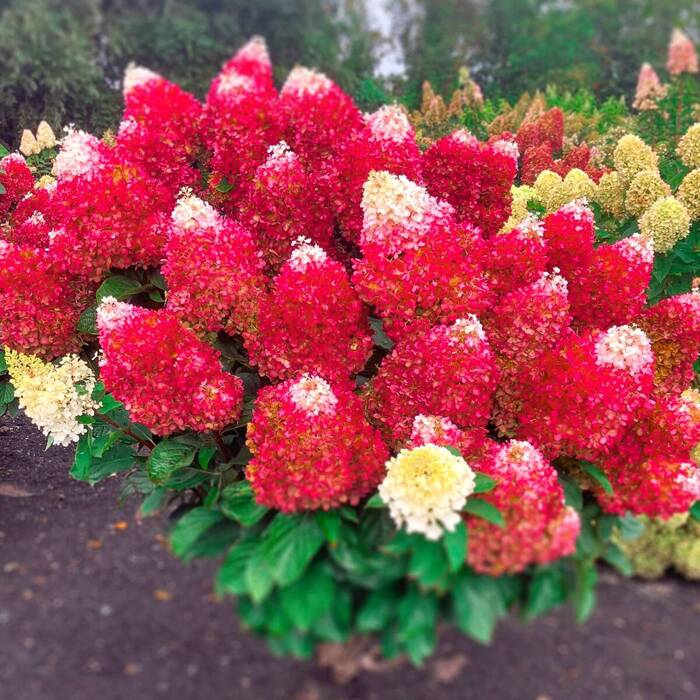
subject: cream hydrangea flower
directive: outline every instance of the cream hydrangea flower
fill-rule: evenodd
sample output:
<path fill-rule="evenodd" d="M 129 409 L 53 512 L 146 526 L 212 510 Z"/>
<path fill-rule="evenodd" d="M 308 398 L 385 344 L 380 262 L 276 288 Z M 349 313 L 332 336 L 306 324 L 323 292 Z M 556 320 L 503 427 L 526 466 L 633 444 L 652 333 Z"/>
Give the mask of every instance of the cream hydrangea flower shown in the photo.
<path fill-rule="evenodd" d="M 677 147 L 677 153 L 684 165 L 690 168 L 695 168 L 700 167 L 700 121 L 691 126 L 680 140 Z"/>
<path fill-rule="evenodd" d="M 595 198 L 595 200 L 605 212 L 617 218 L 622 218 L 624 214 L 625 204 L 625 189 L 622 180 L 617 172 L 613 171 L 603 175 L 599 180 Z"/>
<path fill-rule="evenodd" d="M 405 527 L 408 533 L 420 533 L 433 540 L 439 539 L 445 530 L 453 530 L 461 520 L 460 513 L 469 495 L 473 493 L 475 486 L 475 475 L 463 458 L 452 453 L 445 447 L 428 444 L 412 449 L 404 449 L 388 461 L 386 477 L 379 487 L 379 494 L 388 507 L 392 518 L 399 527 Z"/>
<path fill-rule="evenodd" d="M 80 435 L 86 432 L 87 427 L 77 421 L 80 416 L 93 415 L 99 405 L 91 398 L 95 383 L 95 376 L 87 364 L 76 355 L 64 356 L 57 364 L 45 363 L 36 357 L 19 353 L 6 348 L 5 357 L 8 370 L 20 407 L 35 425 L 56 444 L 64 446 L 77 441 Z"/>
<path fill-rule="evenodd" d="M 528 208 L 529 201 L 538 199 L 538 195 L 534 187 L 526 185 L 516 186 L 511 186 L 512 201 L 510 217 L 498 233 L 506 233 L 517 227 L 524 219 L 530 215 Z"/>
<path fill-rule="evenodd" d="M 630 182 L 637 173 L 648 170 L 656 171 L 658 168 L 658 157 L 656 153 L 636 135 L 627 134 L 618 141 L 613 153 L 613 159 L 615 168 L 624 182 Z"/>
<path fill-rule="evenodd" d="M 690 227 L 690 216 L 684 205 L 672 195 L 658 199 L 642 216 L 639 220 L 640 233 L 649 240 L 653 241 L 654 249 L 657 253 L 665 253 L 671 250 L 677 242 L 687 237 Z"/>
<path fill-rule="evenodd" d="M 700 220 L 700 168 L 696 168 L 685 176 L 678 189 L 677 193 L 677 197 L 685 206 L 692 221 Z"/>
<path fill-rule="evenodd" d="M 630 216 L 637 218 L 643 214 L 655 201 L 662 197 L 670 195 L 671 191 L 669 186 L 660 176 L 657 171 L 649 170 L 638 172 L 632 179 L 626 194 L 625 203 L 625 209 Z"/>

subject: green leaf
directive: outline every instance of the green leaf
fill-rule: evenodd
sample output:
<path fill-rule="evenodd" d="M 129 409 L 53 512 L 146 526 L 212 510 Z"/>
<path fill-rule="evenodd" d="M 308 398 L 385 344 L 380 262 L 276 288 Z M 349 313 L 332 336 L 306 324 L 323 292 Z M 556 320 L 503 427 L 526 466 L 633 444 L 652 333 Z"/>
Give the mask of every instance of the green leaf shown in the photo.
<path fill-rule="evenodd" d="M 94 442 L 91 434 L 87 434 L 80 437 L 74 463 L 70 471 L 70 475 L 77 480 L 87 482 L 92 485 L 108 477 L 131 468 L 134 463 L 134 452 L 130 446 L 118 443 L 105 452 L 99 449 L 100 456 L 93 456 L 92 451 Z"/>
<path fill-rule="evenodd" d="M 435 644 L 435 633 L 438 611 L 438 600 L 432 593 L 421 593 L 416 587 L 411 587 L 399 602 L 398 615 L 397 639 L 403 646 L 411 661 L 415 664 L 420 664 L 432 651 Z"/>
<path fill-rule="evenodd" d="M 275 584 L 273 577 L 273 563 L 267 556 L 261 544 L 255 550 L 248 561 L 244 574 L 245 588 L 255 603 L 259 603 L 265 599 L 271 592 Z"/>
<path fill-rule="evenodd" d="M 559 566 L 549 565 L 537 569 L 529 585 L 527 600 L 524 609 L 525 617 L 529 619 L 546 612 L 565 601 L 567 594 L 567 585 L 565 573 Z"/>
<path fill-rule="evenodd" d="M 342 525 L 342 521 L 340 513 L 336 510 L 322 511 L 315 512 L 315 520 L 323 533 L 327 541 L 333 544 L 337 543 L 340 536 Z"/>
<path fill-rule="evenodd" d="M 8 381 L 0 383 L 0 405 L 9 404 L 14 398 L 14 386 L 9 382 Z"/>
<path fill-rule="evenodd" d="M 279 595 L 284 612 L 295 625 L 302 631 L 307 631 L 325 614 L 330 610 L 335 592 L 335 582 L 333 577 L 324 566 L 317 564 L 310 567 L 304 575 L 291 585 L 281 589 Z"/>
<path fill-rule="evenodd" d="M 143 500 L 139 508 L 139 517 L 147 517 L 159 511 L 163 502 L 167 495 L 167 490 L 162 487 L 156 487 Z"/>
<path fill-rule="evenodd" d="M 379 494 L 380 493 L 374 493 L 368 500 L 365 505 L 365 508 L 386 508 L 386 505 Z"/>
<path fill-rule="evenodd" d="M 502 590 L 496 578 L 474 574 L 465 570 L 457 578 L 451 593 L 454 618 L 460 630 L 477 641 L 484 644 L 490 642 L 498 619 L 504 615 L 506 611 Z"/>
<path fill-rule="evenodd" d="M 454 530 L 445 532 L 442 539 L 450 571 L 455 572 L 459 571 L 465 563 L 467 553 L 468 537 L 468 533 L 464 521 L 460 521 Z"/>
<path fill-rule="evenodd" d="M 599 468 L 587 461 L 580 461 L 581 469 L 594 479 L 608 495 L 613 495 L 613 489 L 611 484 L 607 477 Z"/>
<path fill-rule="evenodd" d="M 101 284 L 96 293 L 96 297 L 98 304 L 106 297 L 114 297 L 118 300 L 122 300 L 143 291 L 143 285 L 137 280 L 121 275 L 114 275 L 109 277 Z"/>
<path fill-rule="evenodd" d="M 289 585 L 298 579 L 304 572 L 325 541 L 324 535 L 312 515 L 290 515 L 279 513 L 265 531 L 261 552 L 272 565 L 274 582 L 282 586 Z"/>
<path fill-rule="evenodd" d="M 700 522 L 700 500 L 697 500 L 691 507 L 689 512 L 691 517 L 696 520 Z"/>
<path fill-rule="evenodd" d="M 583 495 L 580 487 L 576 481 L 571 476 L 563 474 L 559 474 L 558 477 L 564 492 L 565 500 L 566 504 L 572 507 L 579 512 L 580 512 L 583 506 Z"/>
<path fill-rule="evenodd" d="M 449 445 L 444 448 L 451 454 L 457 457 L 462 457 L 462 455 L 459 449 L 453 446 Z"/>
<path fill-rule="evenodd" d="M 194 447 L 169 439 L 164 439 L 156 445 L 149 455 L 146 464 L 146 470 L 150 479 L 153 483 L 160 484 L 166 482 L 176 470 L 190 465 L 194 459 L 195 451 Z"/>
<path fill-rule="evenodd" d="M 8 371 L 6 363 L 5 354 L 5 353 L 4 349 L 0 348 L 0 374 L 4 374 Z"/>
<path fill-rule="evenodd" d="M 245 575 L 248 563 L 259 544 L 259 540 L 251 539 L 239 542 L 231 548 L 218 571 L 215 581 L 215 587 L 218 594 L 242 595 L 247 592 L 247 587 Z"/>
<path fill-rule="evenodd" d="M 470 497 L 462 511 L 471 515 L 485 520 L 501 528 L 505 527 L 505 522 L 503 516 L 499 510 L 489 502 L 479 499 L 471 499 Z"/>
<path fill-rule="evenodd" d="M 376 632 L 384 628 L 395 614 L 399 598 L 396 589 L 390 586 L 378 589 L 370 593 L 367 597 L 357 613 L 356 624 L 358 631 L 364 633 L 371 633 Z"/>
<path fill-rule="evenodd" d="M 228 181 L 226 177 L 223 177 L 220 181 L 216 186 L 216 191 L 220 192 L 225 194 L 231 191 L 234 187 L 234 185 Z"/>
<path fill-rule="evenodd" d="M 386 334 L 383 328 L 383 322 L 380 318 L 370 317 L 369 321 L 373 334 L 373 343 L 377 346 L 385 350 L 392 350 L 394 343 Z"/>
<path fill-rule="evenodd" d="M 97 320 L 97 305 L 91 305 L 82 312 L 77 323 L 76 328 L 77 332 L 80 333 L 90 335 L 98 335 Z"/>
<path fill-rule="evenodd" d="M 210 445 L 199 448 L 197 455 L 198 465 L 203 469 L 207 469 L 212 459 L 216 452 L 217 447 Z"/>
<path fill-rule="evenodd" d="M 625 540 L 632 541 L 638 539 L 644 532 L 646 528 L 644 522 L 639 518 L 630 513 L 628 513 L 617 519 L 616 524 L 617 529 L 621 537 Z"/>
<path fill-rule="evenodd" d="M 604 561 L 605 561 L 618 571 L 624 576 L 628 577 L 634 575 L 634 568 L 629 558 L 618 546 L 611 542 L 609 542 L 601 554 Z"/>
<path fill-rule="evenodd" d="M 592 562 L 576 562 L 576 581 L 573 599 L 575 614 L 577 622 L 582 623 L 588 619 L 593 611 L 596 599 L 595 594 L 595 588 L 597 581 L 597 571 Z"/>
<path fill-rule="evenodd" d="M 221 494 L 220 507 L 225 516 L 239 522 L 244 526 L 249 527 L 260 521 L 269 510 L 265 507 L 257 504 L 249 482 L 245 481 L 238 481 L 224 488 Z"/>
<path fill-rule="evenodd" d="M 494 489 L 497 483 L 495 479 L 485 474 L 477 472 L 475 475 L 475 487 L 474 494 L 486 493 Z"/>
<path fill-rule="evenodd" d="M 412 551 L 409 567 L 408 575 L 416 578 L 423 586 L 431 586 L 435 584 L 446 574 L 447 568 L 447 559 L 441 542 L 429 540 L 423 537 L 419 537 L 416 541 Z"/>
<path fill-rule="evenodd" d="M 222 514 L 214 510 L 199 507 L 191 510 L 178 520 L 170 535 L 170 545 L 173 552 L 177 557 L 187 561 L 192 558 L 191 551 L 199 538 L 211 528 L 222 520 Z"/>

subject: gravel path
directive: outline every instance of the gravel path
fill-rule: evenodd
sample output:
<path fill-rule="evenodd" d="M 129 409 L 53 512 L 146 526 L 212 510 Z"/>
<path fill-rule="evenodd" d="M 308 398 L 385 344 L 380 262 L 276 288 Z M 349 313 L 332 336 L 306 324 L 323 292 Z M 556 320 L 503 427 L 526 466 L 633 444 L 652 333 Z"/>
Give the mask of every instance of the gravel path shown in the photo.
<path fill-rule="evenodd" d="M 700 587 L 670 578 L 656 583 L 628 582 L 606 573 L 599 591 L 599 606 L 587 626 L 577 627 L 566 609 L 526 626 L 513 619 L 502 624 L 492 647 L 481 647 L 453 633 L 445 635 L 436 658 L 421 671 L 406 666 L 361 674 L 343 686 L 335 684 L 327 671 L 314 664 L 270 657 L 264 644 L 239 629 L 230 602 L 217 602 L 211 594 L 212 562 L 181 565 L 164 548 L 158 519 L 137 522 L 134 503 L 117 506 L 117 480 L 92 488 L 69 480 L 70 452 L 56 448 L 43 452 L 44 439 L 22 419 L 0 422 L 0 700 L 147 700 L 165 698 L 184 700 L 375 700 L 491 700 L 677 700 L 700 697 Z"/>

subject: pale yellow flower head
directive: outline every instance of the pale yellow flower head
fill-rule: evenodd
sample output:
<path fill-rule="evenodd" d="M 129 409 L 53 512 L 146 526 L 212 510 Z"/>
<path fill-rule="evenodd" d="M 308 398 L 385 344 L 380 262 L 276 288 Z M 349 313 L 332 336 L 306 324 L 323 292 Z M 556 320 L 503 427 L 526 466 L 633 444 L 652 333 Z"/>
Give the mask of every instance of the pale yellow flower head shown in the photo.
<path fill-rule="evenodd" d="M 679 200 L 672 196 L 659 198 L 642 216 L 639 220 L 640 233 L 648 240 L 653 242 L 655 253 L 665 253 L 671 250 L 677 243 L 688 235 L 690 226 L 690 217 L 685 207 Z"/>
<path fill-rule="evenodd" d="M 658 170 L 658 156 L 654 151 L 637 136 L 631 134 L 627 134 L 618 141 L 613 153 L 613 158 L 615 167 L 623 181 L 630 182 L 635 175 L 639 172 L 649 170 Z"/>
<path fill-rule="evenodd" d="M 693 168 L 700 167 L 700 122 L 692 125 L 680 140 L 677 147 L 677 153 L 683 163 L 686 167 Z"/>
<path fill-rule="evenodd" d="M 439 539 L 445 530 L 453 530 L 461 520 L 460 513 L 468 497 L 475 489 L 475 475 L 463 458 L 452 453 L 445 447 L 429 444 L 411 449 L 404 449 L 387 462 L 387 474 L 379 489 L 379 494 L 388 507 L 392 518 L 399 527 L 405 527 L 408 532 L 420 533 L 433 540 Z"/>
<path fill-rule="evenodd" d="M 552 210 L 550 203 L 556 198 L 559 188 L 563 181 L 559 174 L 549 170 L 543 170 L 536 179 L 533 186 L 538 198 L 549 212 Z"/>
<path fill-rule="evenodd" d="M 638 172 L 632 179 L 626 194 L 625 201 L 625 208 L 627 213 L 631 216 L 637 218 L 643 214 L 657 199 L 671 194 L 671 190 L 667 183 L 663 181 L 657 171 L 651 170 Z"/>
<path fill-rule="evenodd" d="M 685 176 L 676 194 L 677 197 L 685 206 L 692 221 L 700 220 L 700 168 L 696 168 Z"/>
<path fill-rule="evenodd" d="M 510 216 L 498 233 L 505 233 L 513 229 L 525 219 L 529 215 L 528 202 L 532 200 L 537 200 L 538 196 L 535 188 L 527 185 L 515 186 L 511 188 L 512 199 L 511 212 Z"/>
<path fill-rule="evenodd" d="M 91 397 L 95 384 L 95 376 L 87 364 L 76 355 L 64 356 L 57 364 L 46 363 L 34 356 L 22 354 L 6 348 L 5 355 L 6 363 L 19 405 L 33 423 L 52 439 L 54 444 L 65 446 L 77 441 L 80 435 L 86 432 L 86 426 L 78 422 L 79 416 L 92 415 L 99 406 Z"/>
<path fill-rule="evenodd" d="M 595 197 L 595 200 L 605 212 L 616 218 L 622 218 L 624 214 L 625 204 L 625 189 L 622 180 L 616 170 L 603 175 L 599 180 Z"/>

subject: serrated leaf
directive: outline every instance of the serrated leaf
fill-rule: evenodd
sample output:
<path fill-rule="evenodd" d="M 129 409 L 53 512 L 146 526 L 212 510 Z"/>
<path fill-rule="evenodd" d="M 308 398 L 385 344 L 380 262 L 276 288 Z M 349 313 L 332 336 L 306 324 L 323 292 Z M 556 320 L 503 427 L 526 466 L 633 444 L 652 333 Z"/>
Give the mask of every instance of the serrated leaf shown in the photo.
<path fill-rule="evenodd" d="M 626 540 L 631 541 L 638 539 L 644 532 L 646 528 L 644 522 L 639 518 L 630 513 L 628 513 L 617 519 L 616 525 L 621 537 Z"/>
<path fill-rule="evenodd" d="M 586 461 L 581 461 L 580 464 L 583 471 L 593 478 L 596 483 L 601 486 L 605 493 L 609 495 L 613 495 L 613 489 L 611 484 L 606 475 L 597 467 L 591 463 Z"/>
<path fill-rule="evenodd" d="M 528 589 L 528 595 L 524 610 L 526 618 L 531 618 L 544 613 L 564 602 L 567 596 L 566 576 L 562 569 L 557 566 L 550 565 L 536 569 Z"/>
<path fill-rule="evenodd" d="M 595 588 L 597 581 L 597 572 L 595 566 L 591 563 L 586 563 L 578 562 L 576 568 L 576 581 L 573 599 L 575 614 L 577 622 L 582 623 L 586 621 L 592 613 L 595 606 Z"/>
<path fill-rule="evenodd" d="M 634 575 L 634 568 L 629 558 L 618 546 L 611 542 L 609 542 L 602 553 L 602 558 L 620 573 L 624 576 L 628 577 Z"/>
<path fill-rule="evenodd" d="M 281 589 L 279 595 L 283 610 L 289 619 L 302 631 L 308 631 L 314 623 L 330 610 L 335 592 L 335 582 L 333 577 L 320 563 L 310 567 L 304 575 L 292 584 Z"/>
<path fill-rule="evenodd" d="M 558 478 L 564 492 L 565 500 L 566 504 L 572 507 L 579 512 L 580 512 L 583 506 L 583 495 L 580 487 L 573 478 L 568 475 L 563 474 L 559 474 Z"/>
<path fill-rule="evenodd" d="M 227 180 L 224 176 L 216 186 L 216 191 L 220 193 L 224 193 L 225 194 L 231 191 L 235 186 Z"/>
<path fill-rule="evenodd" d="M 187 561 L 193 557 L 192 550 L 199 538 L 211 528 L 221 521 L 223 517 L 220 512 L 200 507 L 191 510 L 178 520 L 170 535 L 170 545 L 173 552 L 177 557 Z"/>
<path fill-rule="evenodd" d="M 329 543 L 334 544 L 339 540 L 342 525 L 342 520 L 338 510 L 321 511 L 315 512 L 315 518 L 318 525 Z"/>
<path fill-rule="evenodd" d="M 397 591 L 394 587 L 384 587 L 371 592 L 367 597 L 357 613 L 356 624 L 358 631 L 364 633 L 371 633 L 379 631 L 385 627 L 396 613 L 396 609 L 399 599 Z"/>
<path fill-rule="evenodd" d="M 80 436 L 74 462 L 69 474 L 76 480 L 88 482 L 92 485 L 108 477 L 131 468 L 134 462 L 134 452 L 130 446 L 123 444 L 115 444 L 108 452 L 100 451 L 100 456 L 93 456 L 92 452 L 93 446 L 93 439 L 90 433 Z"/>
<path fill-rule="evenodd" d="M 431 586 L 435 584 L 446 574 L 447 568 L 447 558 L 441 542 L 429 540 L 423 537 L 418 537 L 412 550 L 409 566 L 409 576 L 416 578 L 423 586 Z"/>
<path fill-rule="evenodd" d="M 485 644 L 491 641 L 496 623 L 506 613 L 506 606 L 504 602 L 503 591 L 499 584 L 497 579 L 465 571 L 457 577 L 451 594 L 453 614 L 456 623 L 460 630 L 478 642 Z"/>
<path fill-rule="evenodd" d="M 176 470 L 190 465 L 194 459 L 195 449 L 193 446 L 184 444 L 170 439 L 164 439 L 156 445 L 149 455 L 146 464 L 146 470 L 149 477 L 153 483 L 161 484 L 167 481 Z"/>
<path fill-rule="evenodd" d="M 474 494 L 486 493 L 494 489 L 497 483 L 495 479 L 487 475 L 482 473 L 476 472 L 475 477 L 475 487 Z"/>
<path fill-rule="evenodd" d="M 97 320 L 97 307 L 93 305 L 90 306 L 82 312 L 76 325 L 76 329 L 78 333 L 93 335 L 98 335 Z"/>
<path fill-rule="evenodd" d="M 368 500 L 365 505 L 365 508 L 385 508 L 387 507 L 381 497 L 379 493 L 374 493 Z"/>
<path fill-rule="evenodd" d="M 8 371 L 6 363 L 5 353 L 4 349 L 0 348 L 0 374 L 4 374 Z"/>
<path fill-rule="evenodd" d="M 9 404 L 14 398 L 14 386 L 8 381 L 0 383 L 0 405 Z"/>
<path fill-rule="evenodd" d="M 256 503 L 254 495 L 249 482 L 245 481 L 240 481 L 229 485 L 224 488 L 221 494 L 220 507 L 225 516 L 239 522 L 244 526 L 249 527 L 260 521 L 268 511 L 267 508 Z"/>
<path fill-rule="evenodd" d="M 468 542 L 468 533 L 464 521 L 460 521 L 454 530 L 445 532 L 442 539 L 450 571 L 454 573 L 460 570 L 464 564 L 466 559 Z"/>
<path fill-rule="evenodd" d="M 700 500 L 694 503 L 691 507 L 689 511 L 691 517 L 700 522 Z"/>
<path fill-rule="evenodd" d="M 143 291 L 143 285 L 137 280 L 121 275 L 113 275 L 104 281 L 97 290 L 96 297 L 98 304 L 106 297 L 113 297 L 118 300 L 122 300 Z"/>
<path fill-rule="evenodd" d="M 259 544 L 259 540 L 252 539 L 239 542 L 231 548 L 218 571 L 215 582 L 217 594 L 243 595 L 247 590 L 245 575 L 247 565 Z"/>
<path fill-rule="evenodd" d="M 303 573 L 323 544 L 325 540 L 323 533 L 312 516 L 290 515 L 279 513 L 265 531 L 261 550 L 264 555 L 271 563 L 274 581 L 281 586 L 286 586 L 297 580 Z"/>
<path fill-rule="evenodd" d="M 479 499 L 475 499 L 469 498 L 462 511 L 471 515 L 485 520 L 501 528 L 505 527 L 505 522 L 503 516 L 499 510 L 489 502 Z"/>

